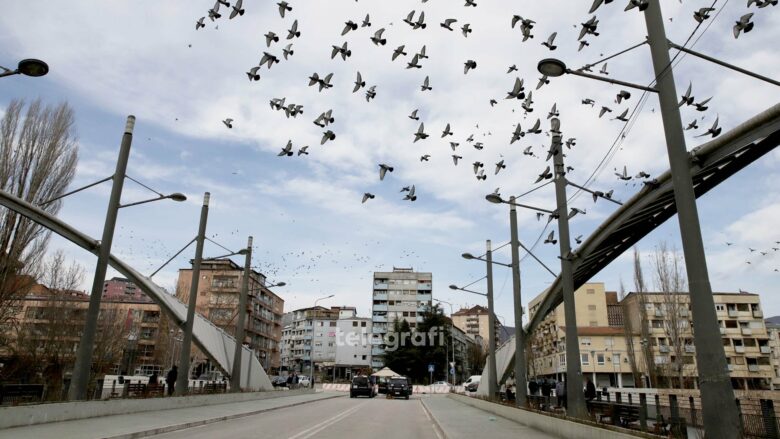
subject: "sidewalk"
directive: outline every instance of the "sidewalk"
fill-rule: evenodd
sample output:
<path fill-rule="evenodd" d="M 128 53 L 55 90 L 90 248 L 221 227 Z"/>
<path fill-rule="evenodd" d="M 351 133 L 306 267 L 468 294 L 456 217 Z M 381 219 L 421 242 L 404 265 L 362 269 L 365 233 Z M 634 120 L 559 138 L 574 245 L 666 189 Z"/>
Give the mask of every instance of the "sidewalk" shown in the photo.
<path fill-rule="evenodd" d="M 299 405 L 326 399 L 345 396 L 337 393 L 319 392 L 318 393 L 252 401 L 176 409 L 154 412 L 144 412 L 42 424 L 26 427 L 19 427 L 0 430 L 0 438 L 28 439 L 53 438 L 61 439 L 102 438 L 122 439 L 137 438 L 206 424 L 261 413 L 267 411 Z"/>
<path fill-rule="evenodd" d="M 470 439 L 482 437 L 488 434 L 492 437 L 521 437 L 525 439 L 552 439 L 556 437 L 467 405 L 461 403 L 445 396 L 422 397 L 421 401 L 445 435 L 445 439 Z"/>

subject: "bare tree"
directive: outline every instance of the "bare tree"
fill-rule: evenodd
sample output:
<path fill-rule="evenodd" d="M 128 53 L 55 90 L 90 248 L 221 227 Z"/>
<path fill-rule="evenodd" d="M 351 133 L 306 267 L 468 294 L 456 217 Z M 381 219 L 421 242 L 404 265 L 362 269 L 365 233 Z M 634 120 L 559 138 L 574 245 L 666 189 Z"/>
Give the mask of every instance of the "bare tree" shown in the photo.
<path fill-rule="evenodd" d="M 642 352 L 645 362 L 647 374 L 650 381 L 649 386 L 652 387 L 657 386 L 657 379 L 651 340 L 649 321 L 647 311 L 647 296 L 644 294 L 647 292 L 642 267 L 640 254 L 638 250 L 634 247 L 634 285 L 637 295 L 639 306 L 639 318 Z"/>
<path fill-rule="evenodd" d="M 43 106 L 40 100 L 33 101 L 23 116 L 24 101 L 14 100 L 8 106 L 0 122 L 0 189 L 31 203 L 37 205 L 63 194 L 73 178 L 78 158 L 78 147 L 74 129 L 74 112 L 66 102 L 55 106 Z M 1 209 L 0 214 L 0 327 L 8 328 L 18 311 L 21 299 L 33 283 L 19 281 L 37 277 L 50 234 L 48 230 L 34 222 L 8 209 Z M 39 206 L 48 213 L 56 214 L 61 206 L 61 200 Z"/>
<path fill-rule="evenodd" d="M 628 357 L 635 387 L 643 387 L 645 383 L 641 383 L 641 377 L 634 348 L 634 332 L 632 320 L 628 317 L 629 311 L 627 302 L 623 300 L 625 297 L 625 287 L 621 278 L 619 286 L 619 293 L 621 308 L 623 315 L 623 326 L 627 357 Z"/>
<path fill-rule="evenodd" d="M 656 249 L 652 262 L 656 287 L 662 296 L 663 304 L 663 328 L 668 343 L 674 356 L 674 361 L 668 362 L 668 369 L 677 379 L 677 385 L 681 388 L 685 388 L 685 378 L 686 370 L 691 368 L 686 367 L 686 346 L 689 342 L 691 334 L 688 316 L 687 285 L 680 254 L 674 249 L 668 249 L 667 244 L 663 241 Z"/>

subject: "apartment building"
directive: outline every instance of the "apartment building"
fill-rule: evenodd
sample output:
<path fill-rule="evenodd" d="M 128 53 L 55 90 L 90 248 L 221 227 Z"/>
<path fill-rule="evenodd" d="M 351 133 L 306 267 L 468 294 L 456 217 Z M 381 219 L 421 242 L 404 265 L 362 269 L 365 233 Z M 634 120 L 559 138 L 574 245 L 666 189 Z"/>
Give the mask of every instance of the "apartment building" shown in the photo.
<path fill-rule="evenodd" d="M 773 367 L 773 375 L 771 383 L 771 390 L 780 389 L 780 316 L 776 316 L 766 319 L 765 320 L 765 324 L 769 338 L 769 344 L 771 353 L 770 362 Z"/>
<path fill-rule="evenodd" d="M 583 376 L 591 379 L 597 387 L 635 387 L 630 361 L 629 349 L 634 349 L 639 342 L 638 334 L 625 334 L 622 317 L 616 292 L 606 291 L 603 283 L 587 283 L 575 291 L 575 299 L 580 353 Z M 528 352 L 528 376 L 558 380 L 565 379 L 566 369 L 565 336 L 566 322 L 562 303 L 547 316 L 529 338 L 530 348 Z M 528 306 L 531 317 L 537 310 L 546 292 L 530 301 Z"/>
<path fill-rule="evenodd" d="M 265 369 L 272 371 L 279 368 L 281 364 L 281 352 L 280 345 L 282 334 L 282 320 L 284 300 L 266 287 L 266 279 L 264 275 L 252 269 L 249 278 L 244 343 L 250 346 Z M 239 299 L 244 271 L 243 267 L 228 259 L 206 259 L 201 264 L 196 305 L 196 311 L 230 334 L 235 334 L 235 330 Z M 192 279 L 192 269 L 179 269 L 176 296 L 185 303 L 188 301 Z"/>
<path fill-rule="evenodd" d="M 478 335 L 486 344 L 489 339 L 489 313 L 487 308 L 480 305 L 476 305 L 469 308 L 462 308 L 452 314 L 452 320 L 454 325 L 468 335 L 473 339 L 477 339 Z M 496 333 L 500 343 L 501 325 L 499 319 L 494 318 Z"/>
<path fill-rule="evenodd" d="M 669 295 L 661 293 L 630 293 L 624 300 L 627 306 L 626 316 L 634 328 L 644 324 L 648 354 L 652 357 L 653 373 L 659 383 L 654 385 L 678 385 L 681 375 L 686 387 L 697 387 L 697 369 L 689 300 L 688 293 L 673 293 Z M 764 321 L 759 295 L 749 293 L 714 293 L 713 296 L 724 349 L 732 382 L 735 389 L 769 389 L 778 373 L 772 363 L 772 351 L 770 336 Z M 681 328 L 677 334 L 673 333 L 675 327 Z"/>
<path fill-rule="evenodd" d="M 118 277 L 114 277 L 112 279 L 104 281 L 102 295 L 103 300 L 132 300 L 138 302 L 152 302 L 154 301 L 132 282 L 127 279 Z"/>
<path fill-rule="evenodd" d="M 333 368 L 336 363 L 336 353 L 338 322 L 340 317 L 350 318 L 355 316 L 356 311 L 355 307 L 335 307 L 327 308 L 320 306 L 298 309 L 285 314 L 283 320 L 285 324 L 282 335 L 281 360 L 282 370 L 302 372 L 308 374 L 312 365 L 315 372 L 327 368 Z"/>
<path fill-rule="evenodd" d="M 342 312 L 337 323 L 335 367 L 334 373 L 337 378 L 348 378 L 356 374 L 370 371 L 371 363 L 371 354 L 372 322 L 370 318 L 356 316 L 353 308 L 352 315 Z"/>
<path fill-rule="evenodd" d="M 385 347 L 382 341 L 396 320 L 406 320 L 414 331 L 419 322 L 422 322 L 422 313 L 432 307 L 432 272 L 416 272 L 411 268 L 398 268 L 394 267 L 392 272 L 375 272 L 373 280 L 372 309 L 372 331 L 378 342 L 372 346 L 372 368 L 378 369 L 384 366 L 384 351 Z"/>

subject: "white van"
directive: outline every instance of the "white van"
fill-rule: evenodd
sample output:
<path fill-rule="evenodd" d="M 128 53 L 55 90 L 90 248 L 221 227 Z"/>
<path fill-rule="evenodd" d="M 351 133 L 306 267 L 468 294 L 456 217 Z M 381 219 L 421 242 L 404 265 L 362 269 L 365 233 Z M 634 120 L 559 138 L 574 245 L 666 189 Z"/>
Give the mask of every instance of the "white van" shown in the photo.
<path fill-rule="evenodd" d="M 463 384 L 464 387 L 466 391 L 472 392 L 476 391 L 479 385 L 481 379 L 481 375 L 473 375 L 468 378 Z"/>

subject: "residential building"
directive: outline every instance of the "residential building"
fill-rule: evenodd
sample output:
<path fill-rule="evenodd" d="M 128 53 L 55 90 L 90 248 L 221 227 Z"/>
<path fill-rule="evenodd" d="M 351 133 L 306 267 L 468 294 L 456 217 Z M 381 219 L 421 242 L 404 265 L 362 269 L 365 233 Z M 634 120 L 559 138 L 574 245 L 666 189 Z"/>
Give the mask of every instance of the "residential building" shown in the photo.
<path fill-rule="evenodd" d="M 770 358 L 770 362 L 773 368 L 773 374 L 771 384 L 771 390 L 780 389 L 780 316 L 777 316 L 765 319 L 765 324 L 769 339 L 769 344 L 771 353 Z"/>
<path fill-rule="evenodd" d="M 629 350 L 638 346 L 639 339 L 636 333 L 626 334 L 618 307 L 617 293 L 605 291 L 604 283 L 587 283 L 575 291 L 575 302 L 582 369 L 583 376 L 591 379 L 597 387 L 613 386 L 618 387 L 634 387 L 634 380 L 631 367 Z M 566 322 L 562 303 L 547 316 L 529 338 L 531 348 L 528 352 L 528 374 L 532 377 L 560 380 L 565 379 L 566 369 L 565 336 Z M 537 310 L 546 292 L 530 301 L 528 306 L 531 317 Z"/>
<path fill-rule="evenodd" d="M 281 354 L 280 345 L 282 334 L 283 299 L 266 287 L 266 277 L 261 273 L 251 269 L 248 282 L 247 312 L 245 322 L 245 339 L 242 341 L 250 347 L 266 370 L 271 371 L 278 369 L 281 364 Z M 207 318 L 217 326 L 230 334 L 235 334 L 236 319 L 244 269 L 229 259 L 205 259 L 201 264 L 196 305 L 196 311 Z M 176 296 L 185 303 L 188 301 L 192 278 L 192 269 L 179 269 Z"/>
<path fill-rule="evenodd" d="M 485 341 L 489 340 L 489 313 L 487 308 L 480 305 L 476 305 L 470 308 L 462 308 L 452 314 L 452 318 L 453 324 L 475 340 L 478 335 Z M 501 334 L 503 333 L 501 323 L 498 318 L 494 318 L 495 327 L 495 331 L 499 344 L 502 340 Z"/>
<path fill-rule="evenodd" d="M 336 343 L 337 323 L 340 316 L 355 316 L 355 307 L 335 307 L 327 308 L 320 306 L 315 307 L 304 308 L 289 312 L 283 318 L 285 325 L 282 336 L 281 359 L 281 370 L 293 371 L 308 374 L 312 367 L 315 372 L 324 367 L 332 368 L 336 361 Z"/>
<path fill-rule="evenodd" d="M 358 373 L 371 371 L 371 348 L 372 322 L 370 318 L 356 317 L 353 307 L 353 314 L 341 313 L 337 322 L 335 369 L 335 377 L 340 378 L 348 378 Z"/>
<path fill-rule="evenodd" d="M 630 293 L 625 297 L 626 311 L 625 316 L 635 328 L 644 323 L 647 332 L 648 354 L 652 357 L 654 369 L 650 375 L 655 375 L 657 382 L 654 386 L 678 386 L 681 377 L 685 387 L 697 387 L 697 370 L 688 293 L 652 293 Z M 724 349 L 732 382 L 735 389 L 769 389 L 774 378 L 777 374 L 772 364 L 772 349 L 770 343 L 770 335 L 764 322 L 759 295 L 750 293 L 729 293 L 715 292 L 713 296 Z M 680 328 L 676 335 L 673 328 Z"/>
<path fill-rule="evenodd" d="M 481 371 L 483 364 L 473 364 L 471 354 L 474 349 L 482 349 L 483 341 L 479 335 L 475 337 L 468 334 L 456 326 L 452 326 L 452 337 L 450 349 L 454 349 L 454 356 L 452 350 L 448 351 L 448 362 L 452 362 L 454 357 L 454 375 L 452 379 L 455 384 L 459 384 L 466 380 L 472 375 L 477 374 L 477 371 Z"/>
<path fill-rule="evenodd" d="M 102 298 L 104 300 L 132 300 L 138 302 L 152 302 L 154 301 L 132 282 L 127 279 L 118 277 L 114 277 L 114 278 L 104 281 L 103 287 Z"/>
<path fill-rule="evenodd" d="M 375 272 L 373 280 L 372 323 L 372 330 L 379 342 L 372 347 L 372 368 L 378 369 L 384 366 L 384 353 L 385 345 L 381 342 L 396 320 L 406 320 L 414 331 L 418 323 L 422 322 L 422 313 L 432 307 L 432 272 L 416 272 L 411 268 L 399 268 L 393 267 L 393 272 Z"/>

